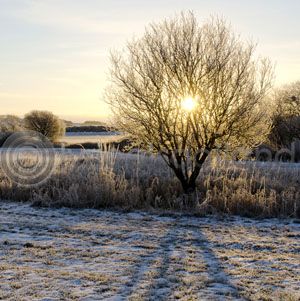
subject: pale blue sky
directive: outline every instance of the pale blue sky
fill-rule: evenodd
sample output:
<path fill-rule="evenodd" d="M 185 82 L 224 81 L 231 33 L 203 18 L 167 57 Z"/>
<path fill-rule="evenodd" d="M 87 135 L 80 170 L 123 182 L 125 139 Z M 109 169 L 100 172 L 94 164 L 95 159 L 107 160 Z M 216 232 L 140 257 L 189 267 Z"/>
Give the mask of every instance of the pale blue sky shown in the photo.
<path fill-rule="evenodd" d="M 276 0 L 257 1 L 217 0 L 206 1 L 200 0 L 160 0 L 121 0 L 0 0 L 0 114 L 14 114 L 21 115 L 33 109 L 50 110 L 62 117 L 74 120 L 91 119 L 104 119 L 109 111 L 101 100 L 106 81 L 106 74 L 108 66 L 108 53 L 111 48 L 120 48 L 131 36 L 141 34 L 148 23 L 170 16 L 182 10 L 193 10 L 199 18 L 199 21 L 207 19 L 211 14 L 223 15 L 244 38 L 251 38 L 259 43 L 257 53 L 271 58 L 276 64 L 276 85 L 287 83 L 291 81 L 300 80 L 300 0 Z"/>

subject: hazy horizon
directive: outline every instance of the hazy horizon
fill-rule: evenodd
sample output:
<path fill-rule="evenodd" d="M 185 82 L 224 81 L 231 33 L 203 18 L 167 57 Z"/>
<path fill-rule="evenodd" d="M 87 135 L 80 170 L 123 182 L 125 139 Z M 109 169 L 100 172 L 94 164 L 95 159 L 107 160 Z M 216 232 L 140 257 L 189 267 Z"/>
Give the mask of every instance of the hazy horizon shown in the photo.
<path fill-rule="evenodd" d="M 34 109 L 51 111 L 65 119 L 77 122 L 87 120 L 107 120 L 109 111 L 102 99 L 103 90 L 106 85 L 106 73 L 108 69 L 109 50 L 113 48 L 122 48 L 127 40 L 142 33 L 149 22 L 161 20 L 183 10 L 193 10 L 201 23 L 212 14 L 222 15 L 231 23 L 236 32 L 240 33 L 244 39 L 251 38 L 258 43 L 257 54 L 269 57 L 276 65 L 276 87 L 300 79 L 300 21 L 297 15 L 300 8 L 299 1 L 253 1 L 243 2 L 234 0 L 224 1 L 198 1 L 194 0 L 178 1 L 156 1 L 118 0 L 112 1 L 46 0 L 42 1 L 26 0 L 0 0 L 1 5 L 0 18 L 1 43 L 0 60 L 1 71 L 0 78 L 0 100 L 1 108 L 0 115 L 13 114 L 21 116 Z"/>

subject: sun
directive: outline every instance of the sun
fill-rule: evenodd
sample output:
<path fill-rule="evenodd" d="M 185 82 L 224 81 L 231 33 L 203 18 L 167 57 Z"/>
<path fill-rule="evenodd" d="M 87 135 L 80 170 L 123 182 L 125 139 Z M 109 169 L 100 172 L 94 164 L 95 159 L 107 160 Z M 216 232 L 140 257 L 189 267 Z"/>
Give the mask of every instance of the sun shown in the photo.
<path fill-rule="evenodd" d="M 195 99 L 191 97 L 187 97 L 182 100 L 181 105 L 183 109 L 190 112 L 194 110 L 197 104 Z"/>

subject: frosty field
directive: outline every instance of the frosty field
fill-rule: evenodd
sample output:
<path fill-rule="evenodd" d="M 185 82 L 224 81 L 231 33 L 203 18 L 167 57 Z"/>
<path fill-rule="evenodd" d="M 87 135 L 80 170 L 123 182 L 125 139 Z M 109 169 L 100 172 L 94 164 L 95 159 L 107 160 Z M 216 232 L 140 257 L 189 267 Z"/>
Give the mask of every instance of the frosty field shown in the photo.
<path fill-rule="evenodd" d="M 219 218 L 213 217 L 198 218 L 178 215 L 166 216 L 140 212 L 127 213 L 114 211 L 102 211 L 91 209 L 62 209 L 35 208 L 26 204 L 2 201 L 0 205 L 0 300 L 204 300 L 300 300 L 300 225 L 297 219 L 282 220 L 274 219 L 263 220 L 234 217 Z"/>
<path fill-rule="evenodd" d="M 70 133 L 65 133 L 67 134 L 58 141 L 63 142 L 69 144 L 91 143 L 108 143 L 116 141 L 121 140 L 123 136 L 118 134 L 119 133 L 109 133 L 103 132 L 105 133 L 89 132 L 68 132 Z"/>

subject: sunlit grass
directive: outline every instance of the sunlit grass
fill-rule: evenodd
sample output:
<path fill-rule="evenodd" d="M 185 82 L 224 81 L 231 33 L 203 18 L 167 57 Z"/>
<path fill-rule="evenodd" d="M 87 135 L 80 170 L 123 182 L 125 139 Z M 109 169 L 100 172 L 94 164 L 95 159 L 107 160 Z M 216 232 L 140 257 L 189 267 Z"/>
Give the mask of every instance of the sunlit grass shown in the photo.
<path fill-rule="evenodd" d="M 84 152 L 80 155 L 74 155 L 56 154 L 54 171 L 47 181 L 40 186 L 26 189 L 11 182 L 4 174 L 0 171 L 0 198 L 5 199 L 28 201 L 47 206 L 92 207 L 100 208 L 104 207 L 141 208 L 146 209 L 151 207 L 172 210 L 187 210 L 192 213 L 199 214 L 222 212 L 250 216 L 263 216 L 267 217 L 284 216 L 296 217 L 300 214 L 300 188 L 297 181 L 300 177 L 300 168 L 295 165 L 276 163 L 239 162 L 218 160 L 214 162 L 210 159 L 203 169 L 198 179 L 197 192 L 189 196 L 183 195 L 180 184 L 172 172 L 164 163 L 160 157 L 144 155 L 125 154 L 113 151 L 103 151 L 90 154 Z"/>

